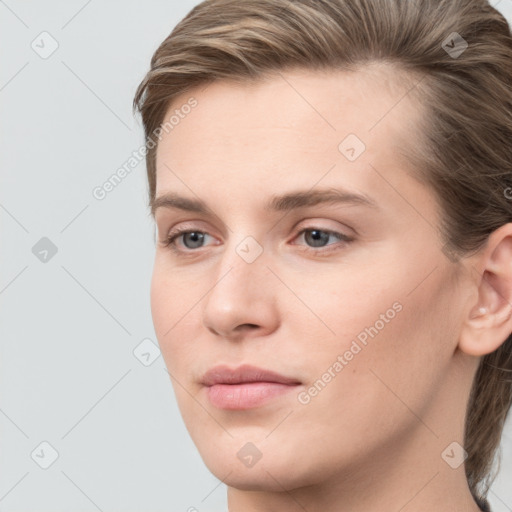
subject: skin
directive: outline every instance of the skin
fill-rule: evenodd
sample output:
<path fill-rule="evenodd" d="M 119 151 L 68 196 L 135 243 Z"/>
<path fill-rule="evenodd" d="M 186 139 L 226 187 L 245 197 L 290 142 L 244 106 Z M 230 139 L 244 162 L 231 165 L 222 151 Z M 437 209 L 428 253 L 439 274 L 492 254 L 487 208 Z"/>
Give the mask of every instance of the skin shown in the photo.
<path fill-rule="evenodd" d="M 399 144 L 418 141 L 421 109 L 392 79 L 397 72 L 379 64 L 352 73 L 293 70 L 247 86 L 223 81 L 191 90 L 175 100 L 168 114 L 194 96 L 199 105 L 168 134 L 164 134 L 157 151 L 157 198 L 169 192 L 206 202 L 211 213 L 201 214 L 161 206 L 154 212 L 158 237 L 151 288 L 151 304 L 154 326 L 185 424 L 208 469 L 227 485 L 229 512 L 283 511 L 384 512 L 479 511 L 466 482 L 463 463 L 453 470 L 441 455 L 452 442 L 463 444 L 463 423 L 469 391 L 480 357 L 497 349 L 512 330 L 512 223 L 499 228 L 480 253 L 455 263 L 444 254 L 437 229 L 441 213 L 433 193 L 413 178 L 398 151 Z M 217 409 L 210 403 L 200 380 L 205 371 L 219 363 L 234 367 L 244 363 L 263 367 L 300 380 L 302 386 L 257 408 L 239 411 Z M 274 194 L 342 187 L 371 197 L 379 208 L 350 204 L 325 204 L 284 212 L 267 212 L 263 206 Z M 298 401 L 298 392 L 308 390 L 350 347 L 353 339 L 399 302 L 401 308 L 307 405 Z M 366 144 L 366 150 L 354 161 L 349 161 L 337 146 L 351 132 Z M 202 245 L 185 235 L 175 240 L 178 253 L 165 246 L 166 237 L 176 226 L 206 233 Z M 264 250 L 251 264 L 243 260 L 236 247 L 250 235 Z M 350 243 L 333 236 L 317 246 L 305 229 L 332 230 L 354 238 Z M 246 467 L 236 454 L 249 441 L 263 456 L 253 467 Z"/>

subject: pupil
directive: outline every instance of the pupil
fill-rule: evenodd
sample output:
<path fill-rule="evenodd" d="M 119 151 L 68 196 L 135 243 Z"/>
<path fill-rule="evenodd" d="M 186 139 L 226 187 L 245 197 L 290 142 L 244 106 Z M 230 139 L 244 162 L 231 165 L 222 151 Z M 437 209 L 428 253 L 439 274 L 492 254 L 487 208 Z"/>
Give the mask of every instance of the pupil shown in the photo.
<path fill-rule="evenodd" d="M 199 242 L 199 245 L 194 245 L 191 247 L 186 243 L 187 237 L 186 235 L 184 238 L 184 242 L 186 247 L 189 248 L 195 248 L 200 247 L 200 243 L 204 237 L 204 233 L 193 232 L 189 232 L 191 233 L 185 234 L 189 236 L 193 239 L 192 242 L 194 244 L 198 242 Z"/>
<path fill-rule="evenodd" d="M 313 236 L 312 241 L 313 239 L 313 246 L 316 247 L 322 246 L 322 242 L 326 242 L 328 240 L 329 234 L 318 230 L 312 230 L 308 232 Z M 308 236 L 307 233 L 306 236 Z"/>

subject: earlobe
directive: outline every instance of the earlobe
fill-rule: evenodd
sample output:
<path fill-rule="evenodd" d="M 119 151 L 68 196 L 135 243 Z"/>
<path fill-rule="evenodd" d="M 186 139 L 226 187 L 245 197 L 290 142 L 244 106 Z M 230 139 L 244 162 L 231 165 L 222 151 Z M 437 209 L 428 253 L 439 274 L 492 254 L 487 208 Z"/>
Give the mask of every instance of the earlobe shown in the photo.
<path fill-rule="evenodd" d="M 512 332 L 512 222 L 502 226 L 491 234 L 485 248 L 474 265 L 479 277 L 475 282 L 477 289 L 478 299 L 469 312 L 461 331 L 459 339 L 459 347 L 461 351 L 469 355 L 482 356 L 493 352 L 501 346 Z"/>

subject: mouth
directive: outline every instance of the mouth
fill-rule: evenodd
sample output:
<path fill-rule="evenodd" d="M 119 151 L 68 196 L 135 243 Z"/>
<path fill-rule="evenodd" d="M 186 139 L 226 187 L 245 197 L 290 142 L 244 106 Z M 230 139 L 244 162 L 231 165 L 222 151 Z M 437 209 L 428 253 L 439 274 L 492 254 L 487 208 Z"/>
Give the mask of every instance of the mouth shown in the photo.
<path fill-rule="evenodd" d="M 282 375 L 272 371 L 248 365 L 243 365 L 233 369 L 226 366 L 218 366 L 211 369 L 204 375 L 201 382 L 206 388 L 206 393 L 211 404 L 221 409 L 240 410 L 258 407 L 297 388 L 302 384 L 299 380 Z"/>

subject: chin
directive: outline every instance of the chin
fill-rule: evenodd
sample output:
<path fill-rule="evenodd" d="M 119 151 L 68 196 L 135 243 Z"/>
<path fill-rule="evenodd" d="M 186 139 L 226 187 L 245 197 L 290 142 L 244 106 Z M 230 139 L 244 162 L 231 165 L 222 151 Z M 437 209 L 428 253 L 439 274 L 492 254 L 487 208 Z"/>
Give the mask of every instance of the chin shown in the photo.
<path fill-rule="evenodd" d="M 321 473 L 312 461 L 304 458 L 305 454 L 300 455 L 300 451 L 294 450 L 294 454 L 279 451 L 272 447 L 262 448 L 262 456 L 253 466 L 248 466 L 237 456 L 240 450 L 239 443 L 235 441 L 236 447 L 224 445 L 224 449 L 210 445 L 200 452 L 202 459 L 209 471 L 228 486 L 241 490 L 252 491 L 280 492 L 314 484 Z"/>
<path fill-rule="evenodd" d="M 224 472 L 224 467 L 218 471 L 212 471 L 216 468 L 208 468 L 218 479 L 223 481 L 227 486 L 246 491 L 282 492 L 284 489 L 288 490 L 301 486 L 282 471 L 273 471 L 271 467 L 261 466 L 257 469 L 256 467 L 250 468 L 244 468 L 240 467 Z"/>

